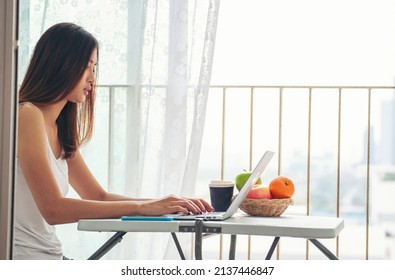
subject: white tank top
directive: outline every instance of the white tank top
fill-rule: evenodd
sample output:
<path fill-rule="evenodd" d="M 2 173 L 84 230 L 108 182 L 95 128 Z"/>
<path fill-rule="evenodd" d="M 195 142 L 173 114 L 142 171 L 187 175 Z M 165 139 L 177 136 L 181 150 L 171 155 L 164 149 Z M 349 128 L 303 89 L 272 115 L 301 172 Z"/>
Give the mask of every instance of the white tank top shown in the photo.
<path fill-rule="evenodd" d="M 62 252 L 61 243 L 56 234 L 55 226 L 49 225 L 42 216 L 35 202 L 28 186 L 26 182 L 17 158 L 16 163 L 16 179 L 15 190 L 14 223 L 15 227 L 14 234 L 14 244 L 13 259 L 62 259 Z M 68 168 L 67 161 L 61 157 L 57 160 L 54 155 L 47 139 L 48 154 L 52 170 L 61 192 L 64 197 L 66 196 L 69 188 L 68 173 Z"/>

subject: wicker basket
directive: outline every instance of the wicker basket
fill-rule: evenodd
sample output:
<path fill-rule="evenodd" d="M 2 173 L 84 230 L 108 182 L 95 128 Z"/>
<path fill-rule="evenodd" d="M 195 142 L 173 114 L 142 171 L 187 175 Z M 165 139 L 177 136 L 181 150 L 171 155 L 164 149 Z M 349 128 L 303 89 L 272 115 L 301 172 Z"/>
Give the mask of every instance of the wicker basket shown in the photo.
<path fill-rule="evenodd" d="M 286 210 L 288 206 L 293 204 L 293 199 L 250 199 L 246 198 L 242 203 L 239 208 L 246 213 L 250 215 L 256 216 L 269 217 L 275 217 L 279 216 Z"/>

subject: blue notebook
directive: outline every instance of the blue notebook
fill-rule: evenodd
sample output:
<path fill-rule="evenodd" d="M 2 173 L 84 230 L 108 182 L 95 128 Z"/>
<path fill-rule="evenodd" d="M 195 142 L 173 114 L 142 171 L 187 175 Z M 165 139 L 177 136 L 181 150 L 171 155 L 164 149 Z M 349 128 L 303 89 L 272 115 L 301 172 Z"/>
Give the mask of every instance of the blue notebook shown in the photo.
<path fill-rule="evenodd" d="M 170 221 L 174 219 L 174 217 L 168 216 L 123 216 L 122 215 L 121 220 L 126 221 Z"/>

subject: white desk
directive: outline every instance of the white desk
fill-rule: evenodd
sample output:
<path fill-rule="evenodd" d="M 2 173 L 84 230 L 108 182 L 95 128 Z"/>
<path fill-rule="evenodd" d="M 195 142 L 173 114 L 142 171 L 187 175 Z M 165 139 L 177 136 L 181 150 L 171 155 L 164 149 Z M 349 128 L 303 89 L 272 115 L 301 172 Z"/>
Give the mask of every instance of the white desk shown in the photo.
<path fill-rule="evenodd" d="M 255 217 L 244 215 L 236 215 L 224 221 L 179 221 L 175 220 L 171 221 L 123 221 L 119 219 L 87 219 L 78 221 L 78 230 L 85 231 L 112 232 L 116 232 L 107 242 L 92 255 L 89 259 L 99 259 L 118 243 L 122 240 L 122 236 L 128 232 L 167 232 L 171 233 L 176 244 L 178 250 L 182 259 L 185 259 L 175 233 L 182 232 L 195 232 L 195 255 L 196 259 L 202 259 L 202 236 L 206 234 L 231 234 L 231 246 L 229 255 L 230 259 L 234 259 L 236 238 L 237 235 L 250 235 L 271 236 L 275 237 L 266 259 L 270 259 L 278 242 L 281 237 L 287 237 L 302 238 L 310 240 L 316 247 L 330 259 L 336 259 L 338 258 L 316 239 L 327 239 L 336 238 L 344 227 L 344 222 L 342 218 L 307 216 L 285 215 L 278 217 Z"/>

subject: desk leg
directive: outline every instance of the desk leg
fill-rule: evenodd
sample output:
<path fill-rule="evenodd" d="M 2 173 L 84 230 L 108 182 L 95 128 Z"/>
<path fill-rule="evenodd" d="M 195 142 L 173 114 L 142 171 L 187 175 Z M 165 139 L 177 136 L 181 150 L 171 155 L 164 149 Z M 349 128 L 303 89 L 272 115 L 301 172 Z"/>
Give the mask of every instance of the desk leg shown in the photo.
<path fill-rule="evenodd" d="M 277 245 L 279 241 L 280 237 L 275 237 L 272 244 L 266 257 L 265 260 L 270 260 Z"/>
<path fill-rule="evenodd" d="M 231 235 L 230 245 L 229 256 L 229 260 L 235 260 L 235 253 L 236 243 L 237 235 Z"/>
<path fill-rule="evenodd" d="M 195 259 L 198 260 L 202 260 L 202 242 L 203 228 L 204 222 L 201 220 L 196 220 L 195 223 Z"/>
<path fill-rule="evenodd" d="M 317 240 L 315 239 L 309 239 L 321 252 L 331 260 L 338 260 L 338 258 L 330 251 L 323 245 Z"/>
<path fill-rule="evenodd" d="M 117 232 L 103 245 L 93 254 L 87 259 L 90 260 L 97 260 L 99 259 L 103 256 L 110 250 L 118 243 L 122 240 L 123 235 L 127 234 L 125 233 L 127 232 Z"/>
<path fill-rule="evenodd" d="M 171 234 L 173 238 L 175 244 L 177 248 L 179 254 L 182 260 L 186 260 L 185 256 L 182 250 L 181 246 L 175 233 L 173 231 Z"/>

